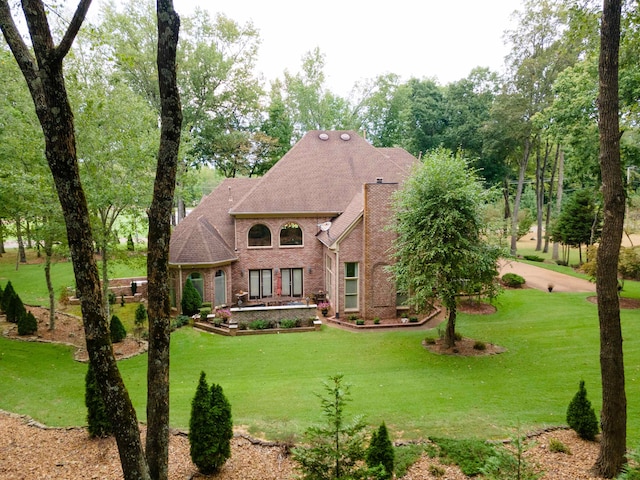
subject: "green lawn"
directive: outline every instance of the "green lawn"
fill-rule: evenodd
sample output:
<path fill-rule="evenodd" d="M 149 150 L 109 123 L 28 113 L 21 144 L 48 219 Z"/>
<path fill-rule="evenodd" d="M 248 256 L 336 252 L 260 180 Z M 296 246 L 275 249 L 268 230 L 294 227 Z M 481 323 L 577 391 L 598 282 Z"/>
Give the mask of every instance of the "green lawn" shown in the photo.
<path fill-rule="evenodd" d="M 319 333 L 271 335 L 247 337 L 219 337 L 185 328 L 173 334 L 171 365 L 171 424 L 176 427 L 187 427 L 190 405 L 201 369 L 205 371 L 210 382 L 221 383 L 232 405 L 235 425 L 246 425 L 254 433 L 277 439 L 300 432 L 321 418 L 317 393 L 322 393 L 322 382 L 339 371 L 352 386 L 351 413 L 362 413 L 372 426 L 384 420 L 396 437 L 413 438 L 432 436 L 502 438 L 513 436 L 515 429 L 528 430 L 565 423 L 565 411 L 580 382 L 583 378 L 597 413 L 601 409 L 598 355 L 598 326 L 596 306 L 586 301 L 586 294 L 551 294 L 530 290 L 509 290 L 499 298 L 497 314 L 481 316 L 460 315 L 458 331 L 467 336 L 506 347 L 508 352 L 490 357 L 463 358 L 432 355 L 420 345 L 428 331 L 374 332 L 352 332 L 326 327 Z M 0 409 L 31 415 L 47 425 L 84 425 L 83 386 L 85 367 L 72 361 L 69 348 L 0 339 L 1 356 L 0 367 Z M 638 311 L 623 311 L 629 416 L 629 445 L 640 442 L 640 357 Z M 142 419 L 145 411 L 146 355 L 120 362 L 128 389 Z"/>

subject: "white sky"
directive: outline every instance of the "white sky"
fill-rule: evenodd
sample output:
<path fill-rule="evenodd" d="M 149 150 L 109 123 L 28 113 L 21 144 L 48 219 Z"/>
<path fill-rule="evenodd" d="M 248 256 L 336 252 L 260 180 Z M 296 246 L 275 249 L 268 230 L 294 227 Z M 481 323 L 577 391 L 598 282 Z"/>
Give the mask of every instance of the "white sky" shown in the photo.
<path fill-rule="evenodd" d="M 325 72 L 328 89 L 339 95 L 346 96 L 357 81 L 373 78 L 383 73 L 396 73 L 405 81 L 411 78 L 434 78 L 442 85 L 465 78 L 474 67 L 480 66 L 501 72 L 508 47 L 503 44 L 503 32 L 512 26 L 511 14 L 522 7 L 522 0 L 397 0 L 390 2 L 355 0 L 325 0 L 321 2 L 308 2 L 288 0 L 175 0 L 175 9 L 182 14 L 191 14 L 196 5 L 206 9 L 213 15 L 218 11 L 241 24 L 251 21 L 258 30 L 262 40 L 257 68 L 269 81 L 282 76 L 285 69 L 292 73 L 300 72 L 302 55 L 318 46 L 325 57 Z"/>

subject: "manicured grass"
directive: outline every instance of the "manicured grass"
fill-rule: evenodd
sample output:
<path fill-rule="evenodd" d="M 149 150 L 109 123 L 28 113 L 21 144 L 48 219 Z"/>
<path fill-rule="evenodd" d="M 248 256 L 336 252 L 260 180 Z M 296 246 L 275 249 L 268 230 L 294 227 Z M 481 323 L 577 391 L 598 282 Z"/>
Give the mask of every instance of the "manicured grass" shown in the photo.
<path fill-rule="evenodd" d="M 3 288 L 9 279 L 24 303 L 28 305 L 41 306 L 48 306 L 48 297 L 44 269 L 44 262 L 42 258 L 38 259 L 34 250 L 27 250 L 27 264 L 17 264 L 17 249 L 8 249 L 6 254 L 0 257 L 0 284 Z M 125 261 L 114 261 L 109 263 L 109 272 L 110 278 L 120 278 L 146 275 L 145 257 L 141 255 L 129 258 Z M 75 287 L 72 263 L 63 259 L 57 259 L 52 264 L 51 275 L 57 302 L 62 287 Z M 98 263 L 98 269 L 102 264 Z"/>
<path fill-rule="evenodd" d="M 176 427 L 187 427 L 191 399 L 201 370 L 206 371 L 208 380 L 222 385 L 232 406 L 235 425 L 246 425 L 254 433 L 276 439 L 299 434 L 322 418 L 316 393 L 323 393 L 322 382 L 335 373 L 343 373 L 353 389 L 348 414 L 363 413 L 368 423 L 375 426 L 384 420 L 396 438 L 416 438 L 429 436 L 467 438 L 508 438 L 517 430 L 527 431 L 550 425 L 565 424 L 566 407 L 577 390 L 580 379 L 585 379 L 588 393 L 597 413 L 601 409 L 597 307 L 586 301 L 587 294 L 551 294 L 530 289 L 507 291 L 499 298 L 497 314 L 480 316 L 460 315 L 457 329 L 465 336 L 505 346 L 508 352 L 494 356 L 467 358 L 433 355 L 422 347 L 421 340 L 433 332 L 411 330 L 395 332 L 352 332 L 326 327 L 318 333 L 230 337 L 220 337 L 186 328 L 175 332 L 172 338 L 171 375 L 171 424 Z M 3 355 L 0 364 L 0 408 L 34 416 L 38 420 L 51 425 L 84 425 L 85 412 L 82 397 L 85 367 L 72 362 L 68 348 L 0 340 Z M 640 330 L 637 311 L 622 311 L 629 410 L 629 445 L 636 445 L 640 440 Z M 141 419 L 145 414 L 146 355 L 119 362 L 127 385 Z"/>

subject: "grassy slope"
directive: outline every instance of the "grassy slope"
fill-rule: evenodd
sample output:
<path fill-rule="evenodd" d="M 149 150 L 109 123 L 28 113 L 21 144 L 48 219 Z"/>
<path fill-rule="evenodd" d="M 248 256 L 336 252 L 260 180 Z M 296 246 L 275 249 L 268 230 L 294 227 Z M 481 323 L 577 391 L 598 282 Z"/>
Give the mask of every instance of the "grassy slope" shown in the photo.
<path fill-rule="evenodd" d="M 172 345 L 172 426 L 187 427 L 191 399 L 201 370 L 205 371 L 210 382 L 221 383 L 232 405 L 235 425 L 249 425 L 252 431 L 276 438 L 301 432 L 320 417 L 317 393 L 322 393 L 322 381 L 340 371 L 352 385 L 353 401 L 349 407 L 350 413 L 363 413 L 372 426 L 384 420 L 392 430 L 406 438 L 436 435 L 457 437 L 500 438 L 513 436 L 513 429 L 529 430 L 548 425 L 565 424 L 565 410 L 581 379 L 585 379 L 589 395 L 597 412 L 600 408 L 597 319 L 596 306 L 586 301 L 584 294 L 549 294 L 532 290 L 507 291 L 498 302 L 499 313 L 487 316 L 461 315 L 459 328 L 463 335 L 499 344 L 509 349 L 507 353 L 491 357 L 463 358 L 432 355 L 420 346 L 426 331 L 376 332 L 356 333 L 325 327 L 321 333 L 226 338 L 185 329 L 174 334 Z M 54 426 L 84 424 L 83 389 L 84 366 L 74 363 L 67 348 L 0 341 L 4 354 L 0 369 L 3 387 L 0 391 L 0 408 L 27 414 Z M 630 446 L 640 441 L 640 387 L 638 380 L 639 358 L 637 312 L 624 311 L 624 319 Z M 144 416 L 146 355 L 121 362 L 122 371 L 140 415 Z"/>

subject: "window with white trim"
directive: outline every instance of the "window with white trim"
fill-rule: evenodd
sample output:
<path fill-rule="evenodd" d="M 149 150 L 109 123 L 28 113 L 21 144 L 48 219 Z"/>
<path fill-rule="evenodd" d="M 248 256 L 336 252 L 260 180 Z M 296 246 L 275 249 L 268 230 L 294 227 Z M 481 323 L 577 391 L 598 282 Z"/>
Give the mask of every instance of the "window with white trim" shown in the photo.
<path fill-rule="evenodd" d="M 303 236 L 301 228 L 298 224 L 293 222 L 290 222 L 284 225 L 283 225 L 280 231 L 280 247 L 297 246 L 303 246 Z"/>
<path fill-rule="evenodd" d="M 358 262 L 345 262 L 345 310 L 359 310 L 358 293 Z"/>
<path fill-rule="evenodd" d="M 227 304 L 226 295 L 226 275 L 224 271 L 220 269 L 215 272 L 214 283 L 214 288 L 215 304 L 218 305 Z"/>
<path fill-rule="evenodd" d="M 252 299 L 268 298 L 273 296 L 272 269 L 263 269 L 261 270 L 249 270 L 249 297 Z"/>
<path fill-rule="evenodd" d="M 325 286 L 326 290 L 327 298 L 331 298 L 333 291 L 333 277 L 334 279 L 333 270 L 333 264 L 332 257 L 326 254 L 326 263 L 325 282 Z"/>
<path fill-rule="evenodd" d="M 267 226 L 263 224 L 254 224 L 250 229 L 248 233 L 248 247 L 269 247 L 272 245 L 271 232 Z"/>
<path fill-rule="evenodd" d="M 282 292 L 282 296 L 302 297 L 303 293 L 303 268 L 281 268 Z"/>

